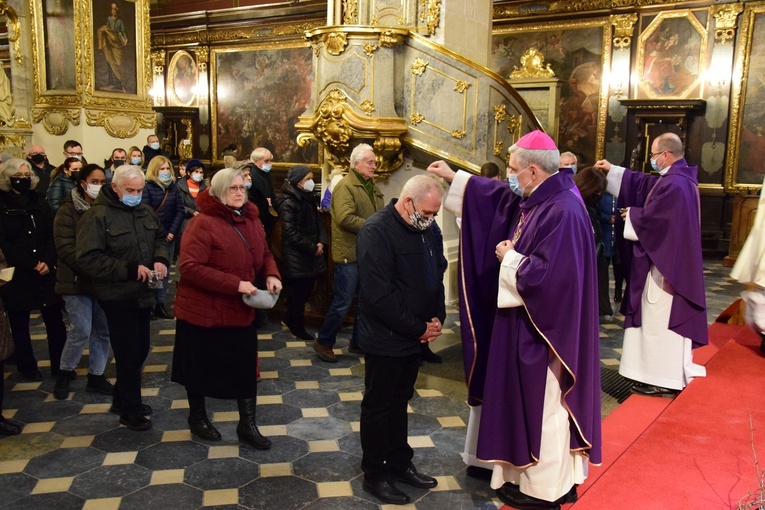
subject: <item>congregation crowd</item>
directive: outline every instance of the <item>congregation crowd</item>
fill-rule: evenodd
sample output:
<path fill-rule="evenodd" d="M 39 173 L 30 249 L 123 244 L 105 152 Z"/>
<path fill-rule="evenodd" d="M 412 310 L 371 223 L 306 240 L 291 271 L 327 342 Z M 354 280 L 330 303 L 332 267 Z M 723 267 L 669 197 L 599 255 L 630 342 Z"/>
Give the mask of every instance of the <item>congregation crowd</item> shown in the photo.
<path fill-rule="evenodd" d="M 141 401 L 141 372 L 150 348 L 151 320 L 176 320 L 171 380 L 185 387 L 189 405 L 188 429 L 197 437 L 213 442 L 222 438 L 207 414 L 205 398 L 236 399 L 240 417 L 236 432 L 240 441 L 260 450 L 272 447 L 256 424 L 258 371 L 257 328 L 284 289 L 286 307 L 282 322 L 294 337 L 310 343 L 321 363 L 336 363 L 336 338 L 357 297 L 349 352 L 366 356 L 360 431 L 365 490 L 387 504 L 406 504 L 412 500 L 396 483 L 430 489 L 438 481 L 416 470 L 407 437 L 407 409 L 421 362 L 442 362 L 428 345 L 442 334 L 446 316 L 443 277 L 447 267 L 442 233 L 435 219 L 442 206 L 456 216 L 460 231 L 459 306 L 470 417 L 463 457 L 471 476 L 486 479 L 502 501 L 515 508 L 555 509 L 578 498 L 576 487 L 586 479 L 589 464 L 601 462 L 599 318 L 613 316 L 607 268 L 612 265 L 626 330 L 621 373 L 635 382 L 634 391 L 647 395 L 674 395 L 705 370 L 691 362 L 691 349 L 707 342 L 695 168 L 685 164 L 681 140 L 670 132 L 653 140 L 651 160 L 658 174 L 629 171 L 603 160 L 579 171 L 574 154 L 560 153 L 551 137 L 534 130 L 508 149 L 506 171 L 488 163 L 477 176 L 438 161 L 405 182 L 398 197 L 388 202 L 375 182 L 376 157 L 372 146 L 362 143 L 351 150 L 348 172 L 332 171 L 320 200 L 312 167 L 292 165 L 277 194 L 270 176 L 274 154 L 257 147 L 244 162 L 224 152 L 224 169 L 213 169 L 196 158 L 174 165 L 153 134 L 145 147 L 115 148 L 104 166 L 86 163 L 80 142 L 66 141 L 62 165 L 53 167 L 43 146 L 31 146 L 26 159 L 2 158 L 0 176 L 0 266 L 14 269 L 0 289 L 16 367 L 26 381 L 42 380 L 30 338 L 30 313 L 39 309 L 45 325 L 56 399 L 66 399 L 86 344 L 89 350 L 86 390 L 112 396 L 111 410 L 132 431 L 150 430 L 152 408 Z M 306 330 L 305 310 L 319 278 L 331 265 L 332 301 L 316 336 Z M 0 435 L 19 434 L 23 425 L 0 416 Z M 115 383 L 103 376 L 112 349 L 116 367 Z M 330 233 L 325 230 L 322 209 L 331 215 Z M 0 373 L 11 349 L 0 349 Z M 175 302 L 168 304 L 168 287 L 176 285 Z M 278 225 L 278 261 L 272 242 Z M 169 281 L 173 264 L 178 278 Z"/>

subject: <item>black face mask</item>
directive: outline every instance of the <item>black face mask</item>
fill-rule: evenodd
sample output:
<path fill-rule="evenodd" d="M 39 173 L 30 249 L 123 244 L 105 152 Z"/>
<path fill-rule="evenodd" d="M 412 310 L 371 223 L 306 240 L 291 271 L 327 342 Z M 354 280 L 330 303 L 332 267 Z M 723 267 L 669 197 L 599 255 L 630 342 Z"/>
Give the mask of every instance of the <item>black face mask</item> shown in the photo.
<path fill-rule="evenodd" d="M 29 157 L 30 161 L 38 165 L 43 163 L 46 159 L 46 156 L 43 154 L 36 154 Z"/>
<path fill-rule="evenodd" d="M 21 194 L 27 193 L 31 188 L 31 178 L 19 178 L 11 177 L 10 180 L 11 188 L 17 192 Z"/>
<path fill-rule="evenodd" d="M 114 160 L 113 162 L 113 166 L 115 169 L 121 166 L 126 163 L 125 160 Z"/>
<path fill-rule="evenodd" d="M 78 181 L 79 179 L 79 171 L 72 171 L 70 175 L 71 179 L 74 181 Z"/>

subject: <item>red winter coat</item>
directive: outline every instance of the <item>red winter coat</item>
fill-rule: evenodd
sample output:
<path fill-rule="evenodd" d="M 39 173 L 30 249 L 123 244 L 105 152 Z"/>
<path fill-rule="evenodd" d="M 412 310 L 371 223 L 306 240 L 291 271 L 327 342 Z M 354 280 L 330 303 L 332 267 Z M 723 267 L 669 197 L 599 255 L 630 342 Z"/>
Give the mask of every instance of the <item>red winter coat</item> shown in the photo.
<path fill-rule="evenodd" d="M 243 303 L 242 296 L 238 291 L 240 281 L 255 282 L 256 274 L 281 278 L 272 254 L 268 248 L 262 223 L 258 219 L 257 209 L 250 203 L 245 203 L 241 216 L 214 197 L 210 196 L 208 190 L 203 190 L 197 197 L 197 204 L 201 214 L 191 220 L 183 236 L 179 268 L 180 272 L 174 309 L 176 317 L 195 325 L 203 327 L 245 327 L 252 323 L 255 310 Z M 244 238 L 240 237 L 234 227 L 239 230 Z"/>

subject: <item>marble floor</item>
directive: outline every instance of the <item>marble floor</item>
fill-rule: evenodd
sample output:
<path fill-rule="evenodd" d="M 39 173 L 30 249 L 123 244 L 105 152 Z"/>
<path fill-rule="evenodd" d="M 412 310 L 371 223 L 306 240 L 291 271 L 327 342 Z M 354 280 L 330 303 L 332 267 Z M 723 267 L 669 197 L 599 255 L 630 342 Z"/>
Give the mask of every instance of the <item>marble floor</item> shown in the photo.
<path fill-rule="evenodd" d="M 258 333 L 263 381 L 258 386 L 258 421 L 261 431 L 273 441 L 273 449 L 260 452 L 238 442 L 235 431 L 238 415 L 234 402 L 208 399 L 208 409 L 224 440 L 210 443 L 191 436 L 186 423 L 188 407 L 183 388 L 169 381 L 174 336 L 173 321 L 152 321 L 152 347 L 143 372 L 143 400 L 154 408 L 152 430 L 137 433 L 119 425 L 117 416 L 108 413 L 111 398 L 84 392 L 87 368 L 80 368 L 68 400 L 55 401 L 40 317 L 33 318 L 33 343 L 45 378 L 39 383 L 24 382 L 6 362 L 4 416 L 25 424 L 23 434 L 0 439 L 0 509 L 192 509 L 204 507 L 255 509 L 365 509 L 388 508 L 361 489 L 359 418 L 363 386 L 363 358 L 347 353 L 349 330 L 342 331 L 337 343 L 338 364 L 319 362 L 308 343 L 296 340 L 274 322 Z M 423 365 L 409 409 L 409 442 L 415 450 L 414 462 L 421 471 L 437 477 L 440 485 L 433 491 L 402 487 L 413 499 L 410 509 L 490 509 L 502 506 L 486 482 L 467 477 L 460 455 L 465 437 L 468 408 L 461 373 L 458 314 L 450 308 L 444 336 L 434 346 L 445 358 L 444 365 Z M 713 259 L 704 263 L 710 322 L 737 297 L 743 287 L 727 277 L 729 270 Z M 601 359 L 604 370 L 619 368 L 622 317 L 618 315 L 601 323 Z M 108 366 L 107 376 L 114 376 L 114 365 Z M 87 367 L 86 355 L 79 366 Z"/>

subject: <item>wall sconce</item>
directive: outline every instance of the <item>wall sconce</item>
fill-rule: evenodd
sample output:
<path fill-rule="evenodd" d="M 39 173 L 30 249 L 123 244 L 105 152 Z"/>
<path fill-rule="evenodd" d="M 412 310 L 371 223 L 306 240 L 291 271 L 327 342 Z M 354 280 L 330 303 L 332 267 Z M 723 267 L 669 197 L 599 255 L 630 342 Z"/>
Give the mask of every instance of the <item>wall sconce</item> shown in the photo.
<path fill-rule="evenodd" d="M 725 42 L 719 44 L 715 44 L 709 68 L 707 69 L 705 78 L 707 82 L 714 90 L 717 95 L 722 95 L 729 85 L 731 80 L 731 73 L 733 54 L 733 45 L 729 43 Z"/>

